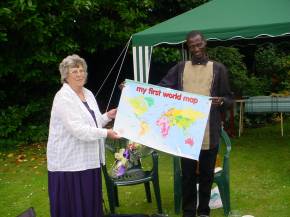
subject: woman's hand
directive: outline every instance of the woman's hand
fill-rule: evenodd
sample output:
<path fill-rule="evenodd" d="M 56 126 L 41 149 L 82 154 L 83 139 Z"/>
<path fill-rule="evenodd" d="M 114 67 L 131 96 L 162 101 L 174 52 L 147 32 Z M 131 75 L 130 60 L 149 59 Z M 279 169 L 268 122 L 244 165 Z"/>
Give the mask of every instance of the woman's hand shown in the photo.
<path fill-rule="evenodd" d="M 108 129 L 107 132 L 107 138 L 114 139 L 119 139 L 122 137 L 120 136 L 119 135 L 119 134 L 111 129 Z"/>
<path fill-rule="evenodd" d="M 107 116 L 111 119 L 114 119 L 116 117 L 117 109 L 111 109 L 111 110 L 107 112 Z"/>

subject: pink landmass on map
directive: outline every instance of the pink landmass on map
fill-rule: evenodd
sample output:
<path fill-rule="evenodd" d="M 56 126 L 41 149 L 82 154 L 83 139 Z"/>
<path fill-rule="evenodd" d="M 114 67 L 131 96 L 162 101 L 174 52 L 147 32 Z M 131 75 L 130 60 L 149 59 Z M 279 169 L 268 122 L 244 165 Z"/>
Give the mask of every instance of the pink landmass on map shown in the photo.
<path fill-rule="evenodd" d="M 162 116 L 161 118 L 156 121 L 156 124 L 161 127 L 161 133 L 163 137 L 166 137 L 168 135 L 170 127 L 169 122 L 169 121 L 166 117 Z"/>
<path fill-rule="evenodd" d="M 185 144 L 187 144 L 191 146 L 193 146 L 194 143 L 193 138 L 190 137 L 185 140 Z"/>

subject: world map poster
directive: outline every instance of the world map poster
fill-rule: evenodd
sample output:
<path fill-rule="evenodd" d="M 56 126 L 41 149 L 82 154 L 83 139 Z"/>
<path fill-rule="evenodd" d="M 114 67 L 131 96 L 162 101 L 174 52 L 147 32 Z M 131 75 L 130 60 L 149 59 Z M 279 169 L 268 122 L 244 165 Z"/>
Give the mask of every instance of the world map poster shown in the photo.
<path fill-rule="evenodd" d="M 123 88 L 115 120 L 113 129 L 119 133 L 123 137 L 146 146 L 174 155 L 197 160 L 199 156 L 211 105 L 211 100 L 206 96 L 184 92 L 149 84 L 141 83 L 126 79 L 124 88 Z"/>

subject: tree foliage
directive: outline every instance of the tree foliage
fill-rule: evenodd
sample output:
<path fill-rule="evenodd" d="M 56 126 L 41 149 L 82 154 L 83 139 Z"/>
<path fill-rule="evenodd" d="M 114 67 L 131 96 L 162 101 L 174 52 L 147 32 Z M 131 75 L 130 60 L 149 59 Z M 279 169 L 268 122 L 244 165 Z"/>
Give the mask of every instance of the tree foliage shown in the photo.
<path fill-rule="evenodd" d="M 10 0 L 6 3 L 2 2 L 0 13 L 1 26 L 0 30 L 1 50 L 2 52 L 0 65 L 1 69 L 0 77 L 13 76 L 20 82 L 44 82 L 55 83 L 58 79 L 51 78 L 55 73 L 56 65 L 62 57 L 74 52 L 87 52 L 91 53 L 98 52 L 102 52 L 108 48 L 118 46 L 128 40 L 131 34 L 145 27 L 144 21 L 148 15 L 148 9 L 154 5 L 151 1 L 117 1 L 99 0 L 95 1 L 83 0 L 54 1 L 28 0 Z"/>
<path fill-rule="evenodd" d="M 0 109 L 2 119 L 6 121 L 1 123 L 1 139 L 14 138 L 15 134 L 22 132 L 24 128 L 28 129 L 32 126 L 48 125 L 49 111 L 53 95 L 59 87 L 58 63 L 66 56 L 73 53 L 86 54 L 106 53 L 107 50 L 123 47 L 132 34 L 154 24 L 165 20 L 171 16 L 186 11 L 192 5 L 202 1 L 185 1 L 171 0 L 170 9 L 166 14 L 161 14 L 167 10 L 168 5 L 165 1 L 143 0 L 124 0 L 120 1 L 102 0 L 52 0 L 48 1 L 36 0 L 8 0 L 0 2 L 0 47 L 1 51 L 0 58 L 0 98 L 1 102 Z M 33 111 L 26 108 L 34 107 Z M 36 119 L 41 120 L 38 124 Z"/>
<path fill-rule="evenodd" d="M 289 95 L 290 87 L 290 42 L 284 42 L 277 44 L 269 43 L 261 45 L 258 47 L 255 53 L 256 67 L 256 73 L 259 77 L 263 77 L 267 81 L 268 87 L 268 93 L 284 93 Z"/>
<path fill-rule="evenodd" d="M 28 129 L 32 126 L 38 127 L 41 123 L 48 125 L 49 111 L 53 95 L 59 87 L 59 81 L 58 64 L 64 56 L 74 53 L 89 53 L 104 52 L 110 48 L 123 45 L 133 33 L 147 27 L 146 20 L 154 2 L 150 0 L 144 0 L 131 1 L 127 0 L 121 1 L 99 0 L 68 0 L 64 1 L 52 0 L 48 1 L 36 0 L 9 0 L 0 2 L 0 46 L 1 50 L 0 63 L 0 97 L 1 103 L 0 107 L 1 117 L 1 139 L 15 138 L 15 134 L 22 134 L 24 128 Z M 30 110 L 27 108 L 35 108 Z"/>
<path fill-rule="evenodd" d="M 244 56 L 240 52 L 238 48 L 232 47 L 227 47 L 217 46 L 219 47 L 209 48 L 208 53 L 211 59 L 218 61 L 224 64 L 227 68 L 229 72 L 229 78 L 232 90 L 237 97 L 246 95 L 250 96 L 257 95 L 263 95 L 266 87 L 265 82 L 263 79 L 249 73 L 243 60 Z"/>

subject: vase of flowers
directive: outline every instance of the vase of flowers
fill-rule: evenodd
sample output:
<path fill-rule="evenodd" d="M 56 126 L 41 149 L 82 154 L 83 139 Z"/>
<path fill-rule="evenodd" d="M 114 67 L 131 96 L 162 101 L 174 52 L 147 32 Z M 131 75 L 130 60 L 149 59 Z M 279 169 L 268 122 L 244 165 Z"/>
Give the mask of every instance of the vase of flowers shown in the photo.
<path fill-rule="evenodd" d="M 111 176 L 116 178 L 122 176 L 127 173 L 130 169 L 137 168 L 142 168 L 141 159 L 143 157 L 151 153 L 152 153 L 152 149 L 150 148 L 135 142 L 131 141 L 129 141 L 126 146 L 126 147 L 119 149 L 119 151 L 114 154 L 115 160 L 111 170 Z"/>

